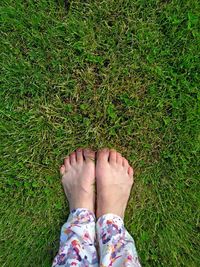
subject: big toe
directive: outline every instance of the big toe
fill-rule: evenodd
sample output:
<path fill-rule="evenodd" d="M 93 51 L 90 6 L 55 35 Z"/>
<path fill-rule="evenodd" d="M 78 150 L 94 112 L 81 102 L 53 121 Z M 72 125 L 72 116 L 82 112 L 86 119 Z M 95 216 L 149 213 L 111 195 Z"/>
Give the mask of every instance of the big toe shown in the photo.
<path fill-rule="evenodd" d="M 99 150 L 97 154 L 97 160 L 100 161 L 104 162 L 108 162 L 109 156 L 109 149 L 108 148 L 104 148 L 100 150 Z"/>
<path fill-rule="evenodd" d="M 86 162 L 88 162 L 92 160 L 93 162 L 95 159 L 95 152 L 93 150 L 89 149 L 84 149 L 83 152 L 84 157 Z"/>

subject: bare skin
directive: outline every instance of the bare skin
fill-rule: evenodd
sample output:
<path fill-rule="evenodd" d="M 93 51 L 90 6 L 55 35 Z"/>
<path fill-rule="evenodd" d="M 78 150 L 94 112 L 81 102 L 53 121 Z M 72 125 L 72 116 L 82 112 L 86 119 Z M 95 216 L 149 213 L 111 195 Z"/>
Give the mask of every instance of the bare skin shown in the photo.
<path fill-rule="evenodd" d="M 60 171 L 62 178 L 62 182 L 65 193 L 69 202 L 70 210 L 81 208 L 85 208 L 93 212 L 94 212 L 95 196 L 94 183 L 95 185 L 95 164 L 94 160 L 95 156 L 95 152 L 89 149 L 78 149 L 67 157 L 65 158 L 64 163 L 61 167 Z"/>
<path fill-rule="evenodd" d="M 124 218 L 124 213 L 126 208 L 130 193 L 133 182 L 133 170 L 130 166 L 127 160 L 119 153 L 115 150 L 103 149 L 97 153 L 96 173 L 97 195 L 97 218 L 103 215 L 108 213 L 112 213 Z"/>
<path fill-rule="evenodd" d="M 95 193 L 94 186 L 96 181 L 97 193 L 97 208 L 96 212 L 97 218 L 108 213 L 113 213 L 123 218 L 133 182 L 133 170 L 126 159 L 119 153 L 115 150 L 103 149 L 97 152 L 96 167 L 94 162 L 95 156 L 95 152 L 89 149 L 78 149 L 65 158 L 64 163 L 60 168 L 60 172 L 62 176 L 62 184 L 70 206 L 70 210 L 81 208 L 85 208 L 95 213 L 94 206 L 95 208 Z"/>

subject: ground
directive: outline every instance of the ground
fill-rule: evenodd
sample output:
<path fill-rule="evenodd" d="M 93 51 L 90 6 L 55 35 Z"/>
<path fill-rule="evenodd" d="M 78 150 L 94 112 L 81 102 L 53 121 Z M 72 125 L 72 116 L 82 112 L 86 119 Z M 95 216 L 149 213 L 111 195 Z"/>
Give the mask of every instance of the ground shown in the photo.
<path fill-rule="evenodd" d="M 43 0 L 37 1 L 1 0 L 1 79 L 0 102 L 0 167 L 1 171 L 0 190 L 1 203 L 0 212 L 0 266 L 5 267 L 49 267 L 57 251 L 60 228 L 67 218 L 68 208 L 62 189 L 58 170 L 64 156 L 79 147 L 90 147 L 96 150 L 103 147 L 117 148 L 135 168 L 135 183 L 126 213 L 125 224 L 130 233 L 134 236 L 143 267 L 181 267 L 200 267 L 199 242 L 199 223 L 198 158 L 199 146 L 198 101 L 200 97 L 198 87 L 200 83 L 199 74 L 199 24 L 198 15 L 200 11 L 198 1 L 159 0 L 121 0 L 67 1 Z"/>

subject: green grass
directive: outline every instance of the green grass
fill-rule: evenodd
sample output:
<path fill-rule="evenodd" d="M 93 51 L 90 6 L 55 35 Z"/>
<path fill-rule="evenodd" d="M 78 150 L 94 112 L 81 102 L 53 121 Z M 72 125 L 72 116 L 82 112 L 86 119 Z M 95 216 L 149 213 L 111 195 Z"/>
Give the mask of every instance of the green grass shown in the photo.
<path fill-rule="evenodd" d="M 199 150 L 198 99 L 200 99 L 199 86 L 199 18 L 200 8 L 197 1 L 159 0 L 116 0 L 72 1 L 65 7 L 63 1 L 45 0 L 36 1 L 32 0 L 1 0 L 1 69 L 0 110 L 0 167 L 1 171 L 0 190 L 1 203 L 0 214 L 0 267 L 49 267 L 58 248 L 60 228 L 67 218 L 68 209 L 60 182 L 58 170 L 64 156 L 78 147 L 91 147 L 97 150 L 102 147 L 114 147 L 127 157 L 136 170 L 135 182 L 126 215 L 126 226 L 135 239 L 138 251 L 143 266 L 186 267 L 200 267 L 199 242 L 199 202 L 198 157 Z"/>

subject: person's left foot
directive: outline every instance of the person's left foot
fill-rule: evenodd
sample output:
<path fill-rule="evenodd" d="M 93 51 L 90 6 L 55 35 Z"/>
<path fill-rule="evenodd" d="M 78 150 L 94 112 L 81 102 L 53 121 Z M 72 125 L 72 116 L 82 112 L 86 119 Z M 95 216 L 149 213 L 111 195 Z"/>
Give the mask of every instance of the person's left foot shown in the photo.
<path fill-rule="evenodd" d="M 93 212 L 94 212 L 95 196 L 95 164 L 94 160 L 95 158 L 95 152 L 89 149 L 77 149 L 77 150 L 64 159 L 64 163 L 60 169 L 60 173 L 62 177 L 62 182 L 64 189 L 66 195 L 70 206 L 70 210 L 81 208 L 85 208 Z"/>

